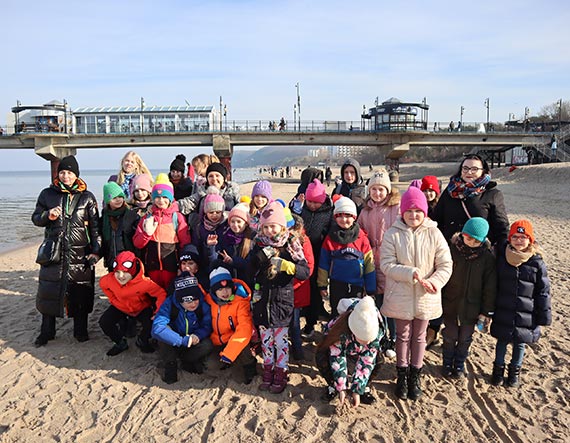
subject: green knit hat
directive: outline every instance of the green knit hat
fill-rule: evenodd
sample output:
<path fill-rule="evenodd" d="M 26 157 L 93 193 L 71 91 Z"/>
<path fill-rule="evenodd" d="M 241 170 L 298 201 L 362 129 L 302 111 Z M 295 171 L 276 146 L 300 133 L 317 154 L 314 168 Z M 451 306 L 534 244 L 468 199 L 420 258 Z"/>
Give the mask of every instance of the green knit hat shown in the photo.
<path fill-rule="evenodd" d="M 109 182 L 104 185 L 103 191 L 104 205 L 108 204 L 111 200 L 117 197 L 121 197 L 126 198 L 125 194 L 121 187 L 115 182 Z"/>
<path fill-rule="evenodd" d="M 474 239 L 479 241 L 484 242 L 489 231 L 489 225 L 487 221 L 483 218 L 479 217 L 474 217 L 469 219 L 463 227 L 462 232 L 468 235 Z"/>

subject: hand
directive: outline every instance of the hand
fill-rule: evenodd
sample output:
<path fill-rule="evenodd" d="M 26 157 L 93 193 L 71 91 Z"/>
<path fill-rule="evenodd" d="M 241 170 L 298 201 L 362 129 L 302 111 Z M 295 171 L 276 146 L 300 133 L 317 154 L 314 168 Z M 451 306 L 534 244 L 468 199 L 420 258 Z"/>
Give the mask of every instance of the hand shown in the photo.
<path fill-rule="evenodd" d="M 182 338 L 182 342 L 181 347 L 186 347 L 188 348 L 192 346 L 192 341 L 189 335 L 187 335 Z"/>
<path fill-rule="evenodd" d="M 145 233 L 149 236 L 152 236 L 155 232 L 158 226 L 158 222 L 155 220 L 153 216 L 146 218 L 143 222 L 143 229 Z"/>
<path fill-rule="evenodd" d="M 352 393 L 352 397 L 353 407 L 357 408 L 360 404 L 360 395 L 357 393 Z"/>
<path fill-rule="evenodd" d="M 48 215 L 49 220 L 53 221 L 60 217 L 60 216 L 62 213 L 62 208 L 60 205 L 49 210 Z"/>
<path fill-rule="evenodd" d="M 305 195 L 306 194 L 302 193 L 298 195 L 297 199 L 302 205 L 305 201 Z"/>
<path fill-rule="evenodd" d="M 433 283 L 427 280 L 425 280 L 421 279 L 423 280 L 419 280 L 419 282 L 425 290 L 429 293 L 433 294 L 437 292 L 437 289 Z"/>
<path fill-rule="evenodd" d="M 329 297 L 328 290 L 326 289 L 322 289 L 321 291 L 320 289 L 320 294 L 323 299 L 325 299 Z"/>
<path fill-rule="evenodd" d="M 209 246 L 214 246 L 218 244 L 218 236 L 215 234 L 209 234 L 207 238 L 206 243 Z"/>
<path fill-rule="evenodd" d="M 192 343 L 192 345 L 197 345 L 200 341 L 200 339 L 194 334 L 192 334 L 189 336 Z"/>
<path fill-rule="evenodd" d="M 226 251 L 222 250 L 219 254 L 221 256 L 224 263 L 232 265 L 231 264 L 233 263 L 233 259 L 232 257 L 228 255 Z"/>
<path fill-rule="evenodd" d="M 99 261 L 100 257 L 98 255 L 94 254 L 90 254 L 87 256 L 87 260 L 90 266 L 95 266 L 95 264 Z"/>

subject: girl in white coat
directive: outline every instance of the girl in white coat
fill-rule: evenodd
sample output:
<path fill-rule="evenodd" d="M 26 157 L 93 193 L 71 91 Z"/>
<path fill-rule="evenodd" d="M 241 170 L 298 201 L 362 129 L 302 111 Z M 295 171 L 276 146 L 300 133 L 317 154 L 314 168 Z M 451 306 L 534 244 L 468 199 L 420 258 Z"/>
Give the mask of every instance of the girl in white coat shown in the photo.
<path fill-rule="evenodd" d="M 386 233 L 382 243 L 380 257 L 380 267 L 386 278 L 386 282 L 382 314 L 396 319 L 396 352 L 398 377 L 395 395 L 402 399 L 408 398 L 415 400 L 421 396 L 420 376 L 425 350 L 426 330 L 429 320 L 442 316 L 441 290 L 450 278 L 452 270 L 452 261 L 449 246 L 435 223 L 427 217 L 428 206 L 425 196 L 418 188 L 410 187 L 402 197 L 400 207 L 401 216 Z"/>

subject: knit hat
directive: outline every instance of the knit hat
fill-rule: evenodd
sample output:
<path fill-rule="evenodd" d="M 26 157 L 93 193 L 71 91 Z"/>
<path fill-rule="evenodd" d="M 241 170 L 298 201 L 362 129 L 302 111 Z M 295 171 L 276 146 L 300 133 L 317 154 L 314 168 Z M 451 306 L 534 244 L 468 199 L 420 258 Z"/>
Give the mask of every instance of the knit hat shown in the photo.
<path fill-rule="evenodd" d="M 126 197 L 121 187 L 115 182 L 109 182 L 104 185 L 103 191 L 104 205 L 108 204 L 111 200 L 117 197 L 122 197 L 124 200 Z"/>
<path fill-rule="evenodd" d="M 152 198 L 154 199 L 157 197 L 164 197 L 168 198 L 171 203 L 174 199 L 174 193 L 173 186 L 169 180 L 167 175 L 163 173 L 157 175 L 155 184 L 152 189 Z"/>
<path fill-rule="evenodd" d="M 333 215 L 342 214 L 349 214 L 354 216 L 354 218 L 357 218 L 357 209 L 355 204 L 349 197 L 342 196 L 335 202 L 334 207 Z"/>
<path fill-rule="evenodd" d="M 315 202 L 320 203 L 324 203 L 326 199 L 327 195 L 326 194 L 326 190 L 324 186 L 318 179 L 314 179 L 306 188 L 305 197 L 307 201 Z"/>
<path fill-rule="evenodd" d="M 408 210 L 413 209 L 420 209 L 427 217 L 428 207 L 426 198 L 422 191 L 418 187 L 410 186 L 406 192 L 402 196 L 400 204 L 400 211 L 402 215 Z"/>
<path fill-rule="evenodd" d="M 286 226 L 289 230 L 291 228 L 295 225 L 295 221 L 293 218 L 291 211 L 288 207 L 285 207 L 283 210 L 285 215 L 286 225 Z"/>
<path fill-rule="evenodd" d="M 57 171 L 58 173 L 64 170 L 70 171 L 74 173 L 78 178 L 80 174 L 79 167 L 79 166 L 75 157 L 71 155 L 63 158 L 59 163 Z"/>
<path fill-rule="evenodd" d="M 422 177 L 421 191 L 430 190 L 430 189 L 436 192 L 437 195 L 440 195 L 440 190 L 439 183 L 437 177 L 430 175 Z"/>
<path fill-rule="evenodd" d="M 473 217 L 468 220 L 462 229 L 462 233 L 469 235 L 472 238 L 481 242 L 484 242 L 489 231 L 489 226 L 488 221 L 481 217 Z"/>
<path fill-rule="evenodd" d="M 195 300 L 199 300 L 203 294 L 198 283 L 198 280 L 188 272 L 184 271 L 179 276 L 174 279 L 174 295 L 176 300 L 180 303 L 185 302 L 189 302 Z"/>
<path fill-rule="evenodd" d="M 286 227 L 287 223 L 283 206 L 277 201 L 273 201 L 267 205 L 262 212 L 260 218 L 259 224 L 261 226 L 274 223 L 284 227 Z"/>
<path fill-rule="evenodd" d="M 386 189 L 389 194 L 391 191 L 391 183 L 389 175 L 386 170 L 382 168 L 375 172 L 369 179 L 367 183 L 368 189 L 375 185 L 381 185 Z"/>
<path fill-rule="evenodd" d="M 246 204 L 242 203 L 239 203 L 233 207 L 229 213 L 228 217 L 228 221 L 230 221 L 233 217 L 237 217 L 243 220 L 247 223 L 249 223 L 249 208 Z"/>
<path fill-rule="evenodd" d="M 413 179 L 415 180 L 412 180 L 409 186 L 410 187 L 415 187 L 419 189 L 421 189 L 422 184 L 422 180 L 418 179 Z"/>
<path fill-rule="evenodd" d="M 529 220 L 522 219 L 514 222 L 510 228 L 508 239 L 510 241 L 512 236 L 515 234 L 523 234 L 529 237 L 531 243 L 535 243 L 535 239 L 533 231 L 533 226 Z"/>
<path fill-rule="evenodd" d="M 224 165 L 218 162 L 216 162 L 209 165 L 206 171 L 206 179 L 210 173 L 213 172 L 217 172 L 221 174 L 225 182 L 227 175 L 227 170 Z"/>
<path fill-rule="evenodd" d="M 356 305 L 349 315 L 348 321 L 348 325 L 351 331 L 357 339 L 365 343 L 369 343 L 378 337 L 379 329 L 379 324 L 378 315 L 374 300 L 369 296 L 364 296 Z"/>
<path fill-rule="evenodd" d="M 251 194 L 251 198 L 253 199 L 256 195 L 260 195 L 266 198 L 270 201 L 272 200 L 272 190 L 270 182 L 266 180 L 259 180 L 253 187 Z"/>
<path fill-rule="evenodd" d="M 196 246 L 192 244 L 187 244 L 187 245 L 183 247 L 180 253 L 179 259 L 180 263 L 182 261 L 191 260 L 195 262 L 199 262 L 199 254 L 198 250 Z"/>
<path fill-rule="evenodd" d="M 242 197 L 241 195 L 239 202 L 242 203 L 246 203 L 244 204 L 249 205 L 251 202 L 251 197 L 247 196 L 248 195 L 243 195 Z"/>
<path fill-rule="evenodd" d="M 339 300 L 337 307 L 337 311 L 339 315 L 343 314 L 350 309 L 351 309 L 362 299 L 356 298 L 343 298 Z"/>
<path fill-rule="evenodd" d="M 218 189 L 214 186 L 210 186 L 207 190 L 207 194 L 204 200 L 203 211 L 205 213 L 219 211 L 225 211 L 225 202 L 223 198 L 219 193 Z"/>
<path fill-rule="evenodd" d="M 139 189 L 145 190 L 150 194 L 152 191 L 152 177 L 147 174 L 139 174 L 134 177 L 132 183 L 132 191 L 141 190 Z"/>
<path fill-rule="evenodd" d="M 170 170 L 173 170 L 178 171 L 184 173 L 185 171 L 185 165 L 186 157 L 182 154 L 178 154 L 175 158 L 170 165 Z"/>
<path fill-rule="evenodd" d="M 116 256 L 113 265 L 113 272 L 119 271 L 123 271 L 129 273 L 134 277 L 137 272 L 137 259 L 134 253 L 130 251 L 123 251 Z"/>
<path fill-rule="evenodd" d="M 222 267 L 218 267 L 213 270 L 210 274 L 210 290 L 213 295 L 218 289 L 226 287 L 231 287 L 233 292 L 234 283 L 232 277 L 230 273 L 227 269 Z"/>

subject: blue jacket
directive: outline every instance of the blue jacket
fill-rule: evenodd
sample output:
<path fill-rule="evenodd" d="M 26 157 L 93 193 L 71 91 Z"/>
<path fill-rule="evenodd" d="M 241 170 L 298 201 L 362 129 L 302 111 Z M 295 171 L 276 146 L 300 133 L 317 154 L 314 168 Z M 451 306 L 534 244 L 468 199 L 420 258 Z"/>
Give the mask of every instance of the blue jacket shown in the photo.
<path fill-rule="evenodd" d="M 194 311 L 186 311 L 176 300 L 174 295 L 170 295 L 164 302 L 155 317 L 152 327 L 152 337 L 160 341 L 176 347 L 182 346 L 184 337 L 193 334 L 197 336 L 201 341 L 210 336 L 212 329 L 211 308 L 201 296 L 198 308 Z M 173 308 L 179 310 L 175 320 L 171 324 L 171 313 Z"/>

